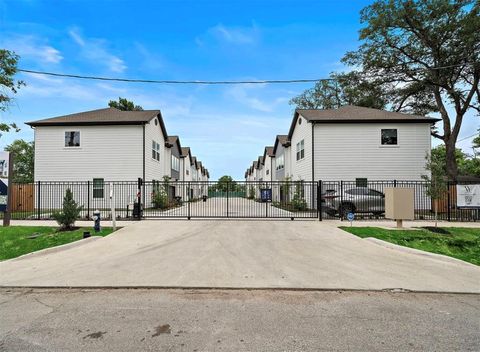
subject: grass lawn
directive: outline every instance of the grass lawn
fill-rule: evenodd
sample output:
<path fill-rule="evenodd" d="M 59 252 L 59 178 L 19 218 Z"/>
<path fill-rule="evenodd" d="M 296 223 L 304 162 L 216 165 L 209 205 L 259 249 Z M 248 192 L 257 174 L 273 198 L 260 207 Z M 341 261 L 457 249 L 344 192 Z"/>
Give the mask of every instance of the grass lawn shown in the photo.
<path fill-rule="evenodd" d="M 59 232 L 57 227 L 35 226 L 11 226 L 9 227 L 0 227 L 0 260 L 4 260 L 17 257 L 24 254 L 47 248 L 53 247 L 83 239 L 83 231 L 90 231 L 92 236 L 105 236 L 112 233 L 112 228 L 103 227 L 100 232 L 95 233 L 92 228 L 81 228 L 71 231 L 63 231 Z M 31 238 L 28 237 L 38 236 L 39 237 Z"/>
<path fill-rule="evenodd" d="M 371 237 L 407 247 L 413 248 L 425 251 L 449 256 L 475 264 L 480 266 L 480 228 L 452 228 L 448 227 L 440 228 L 446 233 L 438 233 L 422 228 L 407 230 L 394 230 L 371 227 L 341 227 L 343 230 L 363 238 Z"/>

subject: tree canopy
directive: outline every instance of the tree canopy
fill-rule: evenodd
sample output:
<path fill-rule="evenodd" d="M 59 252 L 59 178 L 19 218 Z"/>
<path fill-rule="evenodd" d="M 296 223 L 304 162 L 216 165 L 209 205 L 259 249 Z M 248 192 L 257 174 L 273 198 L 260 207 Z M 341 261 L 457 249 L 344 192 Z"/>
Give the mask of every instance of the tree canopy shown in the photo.
<path fill-rule="evenodd" d="M 135 105 L 133 101 L 130 101 L 125 98 L 123 98 L 119 97 L 118 101 L 110 100 L 108 104 L 109 108 L 110 107 L 116 108 L 123 111 L 142 111 L 143 109 L 140 105 Z"/>
<path fill-rule="evenodd" d="M 13 98 L 12 95 L 16 94 L 21 87 L 25 85 L 23 81 L 14 79 L 17 72 L 17 67 L 19 58 L 20 57 L 13 52 L 5 49 L 0 49 L 0 111 L 6 111 L 8 108 Z M 7 124 L 2 122 L 0 125 L 0 132 L 8 132 L 12 129 L 17 132 L 21 129 L 14 123 Z"/>
<path fill-rule="evenodd" d="M 16 140 L 9 145 L 5 147 L 5 151 L 7 151 L 14 154 L 13 171 L 13 176 L 9 175 L 9 177 L 13 177 L 13 182 L 22 183 L 27 183 L 34 182 L 34 142 L 27 142 L 20 139 Z"/>

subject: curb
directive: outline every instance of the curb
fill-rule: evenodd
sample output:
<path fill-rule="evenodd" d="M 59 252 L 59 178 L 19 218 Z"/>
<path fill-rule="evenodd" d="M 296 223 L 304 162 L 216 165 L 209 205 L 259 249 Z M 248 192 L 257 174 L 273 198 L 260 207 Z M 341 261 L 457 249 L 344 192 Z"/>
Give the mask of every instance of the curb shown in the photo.
<path fill-rule="evenodd" d="M 77 247 L 97 240 L 103 238 L 102 236 L 91 236 L 91 237 L 83 239 L 57 246 L 43 249 L 33 252 L 22 255 L 18 257 L 13 258 L 3 261 L 3 262 L 23 260 L 24 259 L 29 259 L 34 257 L 41 256 L 47 254 L 58 252 Z"/>
<path fill-rule="evenodd" d="M 395 244 L 372 237 L 368 237 L 363 239 L 373 243 L 386 248 L 425 257 L 452 264 L 459 264 L 477 268 L 480 268 L 480 267 L 474 264 L 458 259 L 444 255 L 420 250 L 416 249 Z"/>

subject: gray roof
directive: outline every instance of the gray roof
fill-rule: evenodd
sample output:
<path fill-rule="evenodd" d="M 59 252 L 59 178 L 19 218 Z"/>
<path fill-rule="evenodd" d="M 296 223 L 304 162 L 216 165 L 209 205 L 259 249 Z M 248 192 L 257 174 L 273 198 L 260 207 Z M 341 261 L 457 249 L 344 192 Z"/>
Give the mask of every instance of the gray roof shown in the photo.
<path fill-rule="evenodd" d="M 334 122 L 343 121 L 389 121 L 394 120 L 398 121 L 433 122 L 439 121 L 439 119 L 434 119 L 429 117 L 382 110 L 357 106 L 347 105 L 348 106 L 343 106 L 337 109 L 298 109 L 295 111 L 308 121 L 336 121 Z"/>
<path fill-rule="evenodd" d="M 106 108 L 95 110 L 49 118 L 25 123 L 31 126 L 46 126 L 69 125 L 98 125 L 105 124 L 109 125 L 122 124 L 143 124 L 148 122 L 155 117 L 160 114 L 160 110 L 127 111 L 122 111 L 115 108 Z M 159 122 L 163 123 L 161 117 Z"/>
<path fill-rule="evenodd" d="M 369 123 L 374 122 L 413 123 L 434 123 L 441 120 L 435 118 L 389 111 L 377 109 L 348 105 L 335 109 L 296 109 L 293 117 L 288 136 L 289 141 L 297 124 L 298 117 L 301 116 L 309 122 L 318 123 Z"/>

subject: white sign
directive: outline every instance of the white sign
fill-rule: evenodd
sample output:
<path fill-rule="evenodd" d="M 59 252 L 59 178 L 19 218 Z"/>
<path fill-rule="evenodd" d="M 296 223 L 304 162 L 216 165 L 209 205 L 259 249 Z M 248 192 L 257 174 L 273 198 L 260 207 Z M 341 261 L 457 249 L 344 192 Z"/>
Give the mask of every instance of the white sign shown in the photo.
<path fill-rule="evenodd" d="M 457 207 L 480 207 L 480 184 L 469 184 L 465 185 L 457 185 Z"/>
<path fill-rule="evenodd" d="M 0 152 L 0 177 L 4 178 L 8 177 L 8 166 L 9 156 L 9 152 L 1 151 Z"/>

